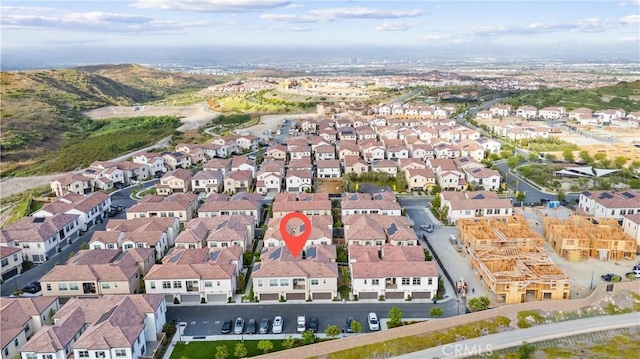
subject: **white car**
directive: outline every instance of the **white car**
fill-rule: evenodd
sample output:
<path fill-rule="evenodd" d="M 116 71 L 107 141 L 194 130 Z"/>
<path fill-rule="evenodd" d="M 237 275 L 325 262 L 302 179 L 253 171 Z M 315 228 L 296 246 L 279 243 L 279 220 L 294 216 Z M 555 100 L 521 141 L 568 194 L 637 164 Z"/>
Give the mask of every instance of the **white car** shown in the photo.
<path fill-rule="evenodd" d="M 376 314 L 372 312 L 368 314 L 368 322 L 369 330 L 372 331 L 376 331 L 380 330 L 380 326 L 379 321 Z"/>
<path fill-rule="evenodd" d="M 272 327 L 272 331 L 274 334 L 278 334 L 282 333 L 283 327 L 283 318 L 280 316 L 276 316 L 273 321 Z"/>
<path fill-rule="evenodd" d="M 302 332 L 306 331 L 306 320 L 305 316 L 298 316 L 297 319 L 297 332 L 303 333 Z"/>

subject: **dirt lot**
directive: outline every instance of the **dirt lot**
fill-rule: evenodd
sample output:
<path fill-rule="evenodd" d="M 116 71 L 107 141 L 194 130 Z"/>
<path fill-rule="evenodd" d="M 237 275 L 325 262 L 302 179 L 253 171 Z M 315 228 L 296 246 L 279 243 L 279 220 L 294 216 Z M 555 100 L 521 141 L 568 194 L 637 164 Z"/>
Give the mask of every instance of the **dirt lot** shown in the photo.
<path fill-rule="evenodd" d="M 0 195 L 3 197 L 7 197 L 19 193 L 26 191 L 26 190 L 46 186 L 48 186 L 50 181 L 63 175 L 65 173 L 59 173 L 50 175 L 34 176 L 13 178 L 9 178 L 3 179 L 0 183 Z"/>
<path fill-rule="evenodd" d="M 221 114 L 211 111 L 206 103 L 201 103 L 185 106 L 108 106 L 84 112 L 85 115 L 94 120 L 99 120 L 115 118 L 121 118 L 145 116 L 160 116 L 167 115 L 180 117 L 183 125 L 176 130 L 184 132 L 203 126 Z"/>

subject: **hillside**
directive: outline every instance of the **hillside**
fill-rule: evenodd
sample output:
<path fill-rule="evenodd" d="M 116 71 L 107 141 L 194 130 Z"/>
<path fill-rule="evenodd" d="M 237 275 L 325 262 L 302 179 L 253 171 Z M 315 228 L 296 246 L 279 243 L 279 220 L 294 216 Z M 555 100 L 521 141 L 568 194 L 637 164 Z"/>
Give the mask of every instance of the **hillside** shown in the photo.
<path fill-rule="evenodd" d="M 517 107 L 521 105 L 531 105 L 540 108 L 551 106 L 562 106 L 566 107 L 568 111 L 581 107 L 585 107 L 595 110 L 618 108 L 623 109 L 628 112 L 633 111 L 640 111 L 640 80 L 631 82 L 621 82 L 614 85 L 584 90 L 550 89 L 542 89 L 535 91 L 523 91 L 510 100 L 506 101 Z"/>
<path fill-rule="evenodd" d="M 0 105 L 1 130 L 0 147 L 1 152 L 0 175 L 29 174 L 20 172 L 21 169 L 34 167 L 46 157 L 52 157 L 63 146 L 74 143 L 78 137 L 91 130 L 91 124 L 81 116 L 81 111 L 108 105 L 134 105 L 158 100 L 170 95 L 198 90 L 219 82 L 218 78 L 211 76 L 196 76 L 166 72 L 135 65 L 102 65 L 60 70 L 49 70 L 0 73 L 0 94 L 2 101 Z"/>

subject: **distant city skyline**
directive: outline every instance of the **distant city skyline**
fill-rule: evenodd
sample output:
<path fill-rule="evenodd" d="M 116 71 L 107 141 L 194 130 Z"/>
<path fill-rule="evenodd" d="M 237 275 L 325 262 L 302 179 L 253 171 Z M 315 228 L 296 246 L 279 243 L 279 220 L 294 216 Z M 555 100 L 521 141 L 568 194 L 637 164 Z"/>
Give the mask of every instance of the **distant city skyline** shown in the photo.
<path fill-rule="evenodd" d="M 486 54 L 501 54 L 510 49 L 513 54 L 533 55 L 574 52 L 619 52 L 631 57 L 640 55 L 640 0 L 580 1 L 489 1 L 432 1 L 428 0 L 396 1 L 224 0 L 129 0 L 107 1 L 11 1 L 3 1 L 1 9 L 2 47 L 3 57 L 27 52 L 34 54 L 66 48 L 82 49 L 143 47 L 147 48 L 213 46 L 251 47 L 290 47 L 325 48 L 349 46 L 368 47 L 404 47 L 408 49 L 452 52 L 456 49 L 474 51 L 480 49 Z"/>

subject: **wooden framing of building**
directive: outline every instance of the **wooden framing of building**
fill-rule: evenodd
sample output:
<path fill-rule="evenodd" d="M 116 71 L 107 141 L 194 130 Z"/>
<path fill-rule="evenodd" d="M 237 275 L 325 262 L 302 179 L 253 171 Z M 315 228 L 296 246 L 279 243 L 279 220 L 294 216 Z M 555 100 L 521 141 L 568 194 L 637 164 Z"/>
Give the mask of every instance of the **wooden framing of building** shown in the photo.
<path fill-rule="evenodd" d="M 472 266 L 480 278 L 482 283 L 494 294 L 498 303 L 511 304 L 537 300 L 569 299 L 570 283 L 569 276 L 559 267 L 555 264 L 544 250 L 544 238 L 530 228 L 526 220 L 522 215 L 505 217 L 462 219 L 458 222 L 459 237 L 470 253 Z"/>
<path fill-rule="evenodd" d="M 459 238 L 464 245 L 470 248 L 491 247 L 501 248 L 506 247 L 542 247 L 544 244 L 544 239 L 537 233 L 530 228 L 525 218 L 519 214 L 514 216 L 503 217 L 460 219 L 458 225 Z"/>
<path fill-rule="evenodd" d="M 579 216 L 572 216 L 564 220 L 556 218 L 544 218 L 543 225 L 545 238 L 552 246 L 557 253 L 571 261 L 578 261 L 592 258 L 604 261 L 629 259 L 634 258 L 636 249 L 636 240 L 623 231 L 615 219 L 604 218 L 594 223 L 591 218 Z"/>

